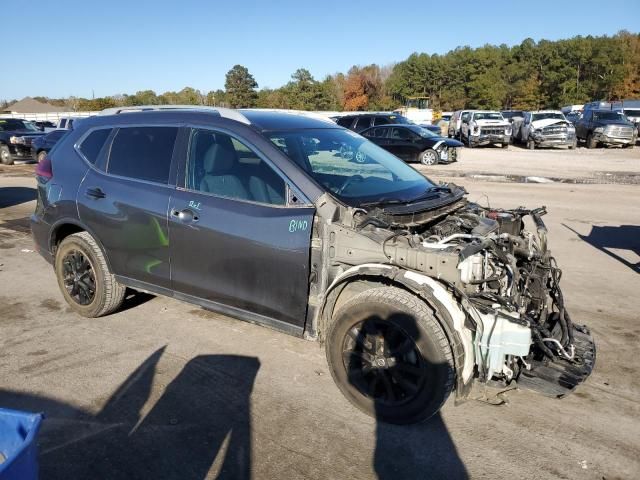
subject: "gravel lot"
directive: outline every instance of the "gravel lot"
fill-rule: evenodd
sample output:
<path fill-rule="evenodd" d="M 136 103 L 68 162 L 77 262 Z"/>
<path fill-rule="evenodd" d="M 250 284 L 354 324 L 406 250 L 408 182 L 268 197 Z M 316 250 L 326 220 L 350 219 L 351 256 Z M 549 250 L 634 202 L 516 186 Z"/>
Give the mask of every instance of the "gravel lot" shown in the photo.
<path fill-rule="evenodd" d="M 130 298 L 123 312 L 90 321 L 69 312 L 59 292 L 51 267 L 35 253 L 24 223 L 34 206 L 33 166 L 0 167 L 0 406 L 46 412 L 47 417 L 40 438 L 41 478 L 167 478 L 184 479 L 223 478 L 370 478 L 393 479 L 411 478 L 632 479 L 640 473 L 640 364 L 636 358 L 640 332 L 637 315 L 640 286 L 640 185 L 600 182 L 598 172 L 640 174 L 640 150 L 524 150 L 513 146 L 507 151 L 492 148 L 465 150 L 457 164 L 418 169 L 439 180 L 452 179 L 468 188 L 471 199 L 506 207 L 547 205 L 550 213 L 544 218 L 550 230 L 550 246 L 564 271 L 562 284 L 574 321 L 590 325 L 599 348 L 596 368 L 589 380 L 567 399 L 555 400 L 522 390 L 508 393 L 509 404 L 498 407 L 471 400 L 457 407 L 450 400 L 440 415 L 425 424 L 408 427 L 387 426 L 361 414 L 342 397 L 328 373 L 322 349 L 318 345 L 212 313 L 170 299 L 139 294 Z M 585 183 L 514 183 L 509 176 L 593 179 Z M 470 177 L 471 172 L 500 175 L 495 182 Z"/>

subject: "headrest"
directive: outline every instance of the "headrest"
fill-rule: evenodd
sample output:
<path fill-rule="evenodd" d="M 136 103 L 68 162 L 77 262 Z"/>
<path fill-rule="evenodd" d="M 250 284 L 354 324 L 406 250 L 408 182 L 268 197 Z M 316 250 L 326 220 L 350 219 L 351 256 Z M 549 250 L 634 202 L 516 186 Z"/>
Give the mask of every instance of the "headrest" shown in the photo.
<path fill-rule="evenodd" d="M 203 166 L 206 174 L 214 174 L 225 173 L 233 167 L 236 160 L 235 152 L 231 147 L 218 143 L 216 143 L 209 147 L 204 156 Z"/>

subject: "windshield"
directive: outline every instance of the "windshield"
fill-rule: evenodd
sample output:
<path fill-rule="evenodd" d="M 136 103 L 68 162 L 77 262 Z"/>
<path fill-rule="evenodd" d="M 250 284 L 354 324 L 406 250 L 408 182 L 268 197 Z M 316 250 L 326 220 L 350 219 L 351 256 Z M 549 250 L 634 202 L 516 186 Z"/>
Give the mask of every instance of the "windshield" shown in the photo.
<path fill-rule="evenodd" d="M 504 120 L 501 113 L 497 112 L 478 112 L 473 115 L 474 120 Z"/>
<path fill-rule="evenodd" d="M 355 206 L 365 203 L 376 202 L 405 202 L 421 196 L 435 185 L 422 175 L 399 159 L 356 133 L 342 129 L 311 129 L 269 133 L 269 139 L 297 164 L 334 195 L 346 203 Z"/>
<path fill-rule="evenodd" d="M 546 112 L 544 113 L 538 113 L 532 114 L 532 121 L 534 121 L 546 119 L 552 119 L 565 120 L 565 118 L 563 114 L 558 112 Z"/>
<path fill-rule="evenodd" d="M 31 131 L 39 131 L 36 126 L 29 122 L 18 119 L 0 119 L 0 131 L 30 130 Z"/>
<path fill-rule="evenodd" d="M 628 121 L 626 117 L 623 113 L 619 112 L 611 111 L 597 112 L 593 111 L 593 120 L 605 120 L 624 121 Z"/>

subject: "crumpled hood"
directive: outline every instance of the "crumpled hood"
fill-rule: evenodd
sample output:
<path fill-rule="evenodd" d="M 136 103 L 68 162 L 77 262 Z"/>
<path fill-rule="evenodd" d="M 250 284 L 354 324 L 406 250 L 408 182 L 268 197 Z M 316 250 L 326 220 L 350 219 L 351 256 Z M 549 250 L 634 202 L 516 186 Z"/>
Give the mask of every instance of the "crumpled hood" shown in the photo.
<path fill-rule="evenodd" d="M 546 127 L 550 125 L 559 124 L 567 124 L 567 126 L 572 126 L 572 124 L 568 121 L 563 120 L 559 119 L 547 118 L 549 119 L 544 119 L 536 120 L 531 122 L 532 126 L 537 129 Z"/>

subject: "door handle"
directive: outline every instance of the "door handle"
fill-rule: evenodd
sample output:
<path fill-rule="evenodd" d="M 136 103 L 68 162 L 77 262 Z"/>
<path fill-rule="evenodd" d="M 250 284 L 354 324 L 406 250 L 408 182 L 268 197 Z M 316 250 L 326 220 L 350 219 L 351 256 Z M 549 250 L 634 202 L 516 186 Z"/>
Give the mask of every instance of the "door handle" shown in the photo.
<path fill-rule="evenodd" d="M 87 197 L 97 199 L 101 199 L 106 197 L 106 195 L 101 188 L 97 187 L 91 187 L 86 190 L 85 193 Z"/>
<path fill-rule="evenodd" d="M 188 209 L 179 210 L 175 209 L 171 209 L 171 215 L 179 220 L 184 223 L 189 223 L 198 222 L 199 218 L 192 210 Z"/>

